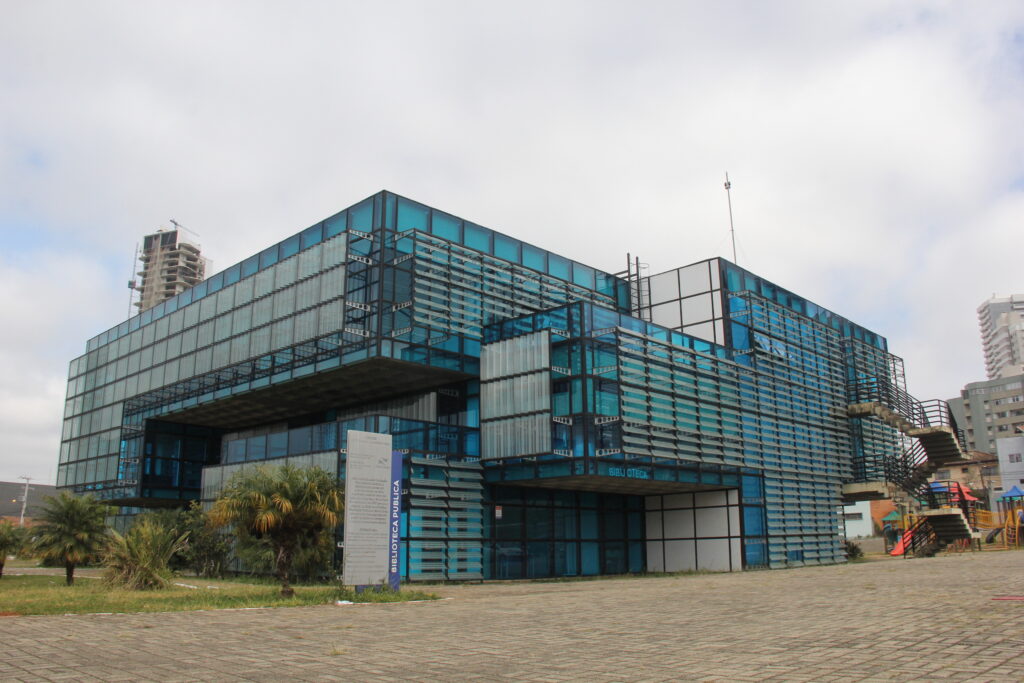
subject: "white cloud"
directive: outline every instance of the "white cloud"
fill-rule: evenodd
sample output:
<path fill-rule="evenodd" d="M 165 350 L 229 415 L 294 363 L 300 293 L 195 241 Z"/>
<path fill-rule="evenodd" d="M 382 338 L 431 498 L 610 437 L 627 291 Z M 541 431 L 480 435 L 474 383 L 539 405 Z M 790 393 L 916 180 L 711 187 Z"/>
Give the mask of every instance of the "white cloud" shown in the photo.
<path fill-rule="evenodd" d="M 127 312 L 127 290 L 117 289 L 103 268 L 78 254 L 52 250 L 40 250 L 28 253 L 17 259 L 0 258 L 0 320 L 7 321 L 0 336 L 0 448 L 0 480 L 12 481 L 21 476 L 30 476 L 43 483 L 54 483 L 63 415 L 68 362 L 84 352 L 86 339 L 101 331 L 99 320 L 110 320 Z"/>
<path fill-rule="evenodd" d="M 1022 164 L 1022 6 L 1017 3 L 878 3 L 521 3 L 403 2 L 373 5 L 303 2 L 290 4 L 213 2 L 181 7 L 158 3 L 22 3 L 9 10 L 0 32 L 0 223 L 10 251 L 55 250 L 78 279 L 85 268 L 96 286 L 68 288 L 53 309 L 8 308 L 8 319 L 20 321 L 4 343 L 18 376 L 5 379 L 4 390 L 41 415 L 55 402 L 50 388 L 89 335 L 119 321 L 132 246 L 142 234 L 174 218 L 199 233 L 206 252 L 220 269 L 384 187 L 611 271 L 621 269 L 627 251 L 642 256 L 656 271 L 729 251 L 723 172 L 730 171 L 741 264 L 889 337 L 892 350 L 906 359 L 913 394 L 946 397 L 982 374 L 973 308 L 989 294 L 1024 290 L 1009 242 L 1020 239 Z M 33 301 L 69 274 L 23 263 L 4 270 Z M 51 336 L 67 346 L 39 342 Z"/>

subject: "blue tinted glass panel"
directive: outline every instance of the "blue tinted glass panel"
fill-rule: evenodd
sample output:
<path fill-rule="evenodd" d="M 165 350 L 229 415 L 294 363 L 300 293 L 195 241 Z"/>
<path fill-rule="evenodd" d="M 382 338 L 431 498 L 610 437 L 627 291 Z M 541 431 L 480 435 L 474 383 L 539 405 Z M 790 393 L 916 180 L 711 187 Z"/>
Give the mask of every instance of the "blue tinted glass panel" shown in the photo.
<path fill-rule="evenodd" d="M 279 260 L 279 248 L 277 244 L 260 253 L 259 258 L 259 264 L 261 270 L 273 265 Z"/>
<path fill-rule="evenodd" d="M 743 289 L 741 277 L 739 271 L 735 268 L 729 265 L 725 266 L 726 276 L 726 286 L 731 291 L 740 291 Z"/>
<path fill-rule="evenodd" d="M 183 307 L 192 302 L 193 298 L 193 287 L 185 290 L 177 297 L 179 301 L 178 306 Z"/>
<path fill-rule="evenodd" d="M 520 262 L 520 243 L 514 239 L 498 233 L 494 233 L 494 255 L 503 259 L 518 263 Z"/>
<path fill-rule="evenodd" d="M 298 253 L 300 244 L 299 235 L 294 235 L 281 243 L 280 247 L 280 258 L 283 260 Z"/>
<path fill-rule="evenodd" d="M 398 231 L 415 230 L 427 231 L 429 220 L 429 210 L 427 207 L 403 198 L 399 198 L 397 210 L 397 223 L 396 228 Z"/>
<path fill-rule="evenodd" d="M 288 432 L 279 432 L 268 436 L 268 449 L 267 458 L 283 457 L 287 455 L 288 443 Z"/>
<path fill-rule="evenodd" d="M 758 506 L 749 506 L 743 508 L 743 520 L 744 524 L 743 531 L 745 536 L 761 536 L 765 535 L 764 509 Z"/>
<path fill-rule="evenodd" d="M 617 280 L 614 276 L 604 273 L 597 272 L 596 277 L 596 289 L 599 293 L 614 297 L 616 293 Z"/>
<path fill-rule="evenodd" d="M 208 281 L 203 281 L 196 285 L 192 288 L 193 294 L 193 301 L 196 301 L 207 295 Z"/>
<path fill-rule="evenodd" d="M 739 350 L 751 349 L 750 342 L 749 330 L 744 326 L 732 323 L 731 327 L 732 333 L 732 347 Z"/>
<path fill-rule="evenodd" d="M 247 439 L 247 460 L 252 461 L 262 460 L 266 458 L 267 444 L 267 438 L 265 434 Z"/>
<path fill-rule="evenodd" d="M 491 246 L 490 242 L 491 232 L 485 228 L 467 222 L 464 227 L 464 237 L 463 244 L 471 248 L 487 253 L 491 253 Z"/>
<path fill-rule="evenodd" d="M 344 211 L 326 220 L 324 226 L 324 239 L 328 239 L 337 235 L 343 232 L 347 229 L 347 212 Z"/>
<path fill-rule="evenodd" d="M 581 544 L 581 573 L 584 575 L 595 575 L 600 573 L 600 564 L 599 545 L 595 542 L 585 542 Z"/>
<path fill-rule="evenodd" d="M 393 229 L 395 228 L 395 214 L 396 196 L 390 193 L 385 193 L 385 201 L 384 226 Z"/>
<path fill-rule="evenodd" d="M 523 265 L 542 272 L 547 272 L 547 252 L 528 244 L 522 244 L 522 261 Z"/>
<path fill-rule="evenodd" d="M 461 242 L 461 221 L 451 216 L 435 211 L 433 214 L 431 233 L 444 239 L 456 242 Z"/>
<path fill-rule="evenodd" d="M 229 464 L 234 463 L 244 462 L 246 457 L 246 442 L 243 438 L 238 440 L 229 441 L 227 445 L 227 452 L 225 462 Z"/>
<path fill-rule="evenodd" d="M 223 287 L 224 281 L 224 273 L 218 273 L 209 279 L 207 292 L 211 294 L 217 292 Z"/>
<path fill-rule="evenodd" d="M 548 273 L 561 279 L 570 280 L 570 264 L 569 260 L 555 254 L 548 253 Z"/>
<path fill-rule="evenodd" d="M 595 272 L 593 268 L 577 263 L 572 263 L 573 278 L 573 282 L 578 285 L 585 287 L 592 290 L 595 288 Z"/>
<path fill-rule="evenodd" d="M 239 281 L 241 277 L 241 264 L 236 264 L 224 272 L 224 283 L 226 287 Z"/>
<path fill-rule="evenodd" d="M 303 231 L 300 235 L 301 249 L 305 249 L 318 243 L 323 240 L 323 224 L 318 224 Z"/>
<path fill-rule="evenodd" d="M 364 201 L 349 210 L 350 216 L 350 228 L 369 233 L 372 229 L 373 209 L 373 198 Z"/>
<path fill-rule="evenodd" d="M 241 275 L 243 278 L 255 274 L 259 269 L 259 255 L 255 255 L 242 262 L 241 267 Z"/>

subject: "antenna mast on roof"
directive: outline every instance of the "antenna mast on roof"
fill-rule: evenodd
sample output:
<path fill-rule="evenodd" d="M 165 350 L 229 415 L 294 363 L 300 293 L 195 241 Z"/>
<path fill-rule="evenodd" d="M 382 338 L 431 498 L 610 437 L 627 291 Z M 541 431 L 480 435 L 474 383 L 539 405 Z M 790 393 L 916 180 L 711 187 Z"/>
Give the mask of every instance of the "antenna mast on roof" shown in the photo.
<path fill-rule="evenodd" d="M 733 217 L 731 202 L 731 183 L 726 171 L 724 187 L 727 193 L 727 197 L 729 212 L 730 228 L 730 232 L 732 244 L 733 262 L 738 265 Z"/>

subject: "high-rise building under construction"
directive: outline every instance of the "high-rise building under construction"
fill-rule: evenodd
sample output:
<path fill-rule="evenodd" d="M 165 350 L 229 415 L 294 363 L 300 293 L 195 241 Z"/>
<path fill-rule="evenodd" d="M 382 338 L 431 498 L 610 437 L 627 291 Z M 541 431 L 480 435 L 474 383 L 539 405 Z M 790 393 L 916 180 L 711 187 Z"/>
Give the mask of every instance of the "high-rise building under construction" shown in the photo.
<path fill-rule="evenodd" d="M 140 280 L 130 284 L 139 291 L 139 299 L 135 304 L 141 313 L 195 285 L 203 280 L 205 275 L 206 261 L 201 255 L 200 246 L 193 240 L 187 239 L 176 226 L 175 229 L 161 229 L 154 233 L 144 237 L 143 247 L 139 259 L 143 267 L 138 273 Z"/>

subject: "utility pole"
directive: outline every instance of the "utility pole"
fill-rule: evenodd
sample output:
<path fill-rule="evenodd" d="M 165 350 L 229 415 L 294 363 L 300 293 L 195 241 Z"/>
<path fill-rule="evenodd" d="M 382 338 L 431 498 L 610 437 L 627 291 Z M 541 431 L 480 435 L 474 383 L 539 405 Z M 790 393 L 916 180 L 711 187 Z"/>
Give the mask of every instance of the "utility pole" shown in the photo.
<path fill-rule="evenodd" d="M 25 487 L 22 499 L 22 504 L 19 521 L 19 526 L 24 527 L 24 520 L 27 504 L 28 494 L 30 487 L 29 485 L 32 477 L 22 476 L 18 478 L 25 480 Z"/>
<path fill-rule="evenodd" d="M 730 232 L 732 244 L 733 260 L 734 264 L 738 265 L 735 236 L 733 221 L 733 216 L 731 204 L 731 183 L 729 180 L 728 174 L 726 171 L 724 187 L 726 188 L 729 212 L 730 228 Z"/>

